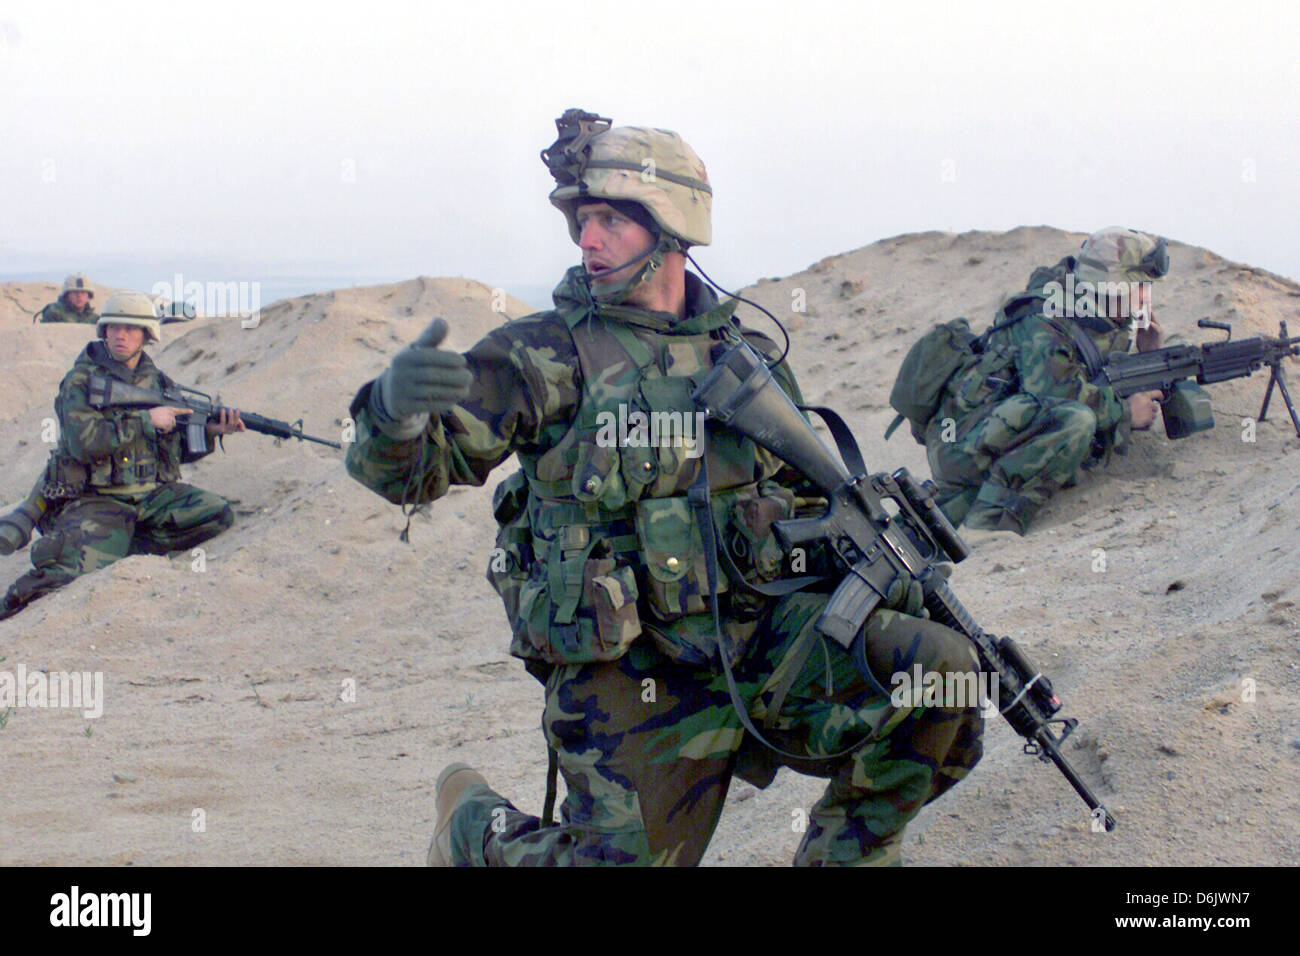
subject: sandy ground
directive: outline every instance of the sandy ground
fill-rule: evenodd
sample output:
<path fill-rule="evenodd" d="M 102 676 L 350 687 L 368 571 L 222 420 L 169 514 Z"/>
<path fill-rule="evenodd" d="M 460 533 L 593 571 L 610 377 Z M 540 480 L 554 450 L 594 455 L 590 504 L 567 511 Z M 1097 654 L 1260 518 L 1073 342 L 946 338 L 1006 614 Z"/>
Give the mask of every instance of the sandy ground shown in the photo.
<path fill-rule="evenodd" d="M 507 653 L 508 625 L 482 573 L 493 538 L 489 490 L 461 488 L 413 521 L 410 545 L 399 543 L 399 511 L 348 478 L 337 451 L 246 434 L 188 470 L 187 480 L 236 500 L 237 525 L 196 554 L 132 557 L 76 582 L 0 625 L 0 670 L 103 672 L 102 717 L 70 709 L 12 709 L 0 730 L 0 864 L 414 864 L 422 861 L 433 819 L 433 777 L 450 760 L 470 761 L 524 810 L 539 812 L 545 785 L 539 687 Z M 953 577 L 954 589 L 986 629 L 1014 635 L 1052 678 L 1069 714 L 1082 722 L 1064 751 L 1120 820 L 1115 834 L 1092 833 L 1085 807 L 1054 769 L 1020 753 L 1020 741 L 1000 719 L 988 722 L 985 759 L 967 780 L 923 812 L 906 833 L 904 860 L 917 864 L 1300 864 L 1300 502 L 1300 443 L 1277 404 L 1249 442 L 1241 420 L 1258 413 L 1265 375 L 1211 387 L 1218 427 L 1173 444 L 1157 430 L 1137 436 L 1132 452 L 1058 496 L 1027 538 L 984 534 Z M 870 467 L 928 474 L 923 450 L 902 432 L 884 444 L 889 385 L 905 350 L 929 324 L 962 314 L 982 328 L 1005 293 L 1021 288 L 1031 269 L 1074 250 L 1083 237 L 1042 226 L 999 233 L 905 235 L 822 261 L 797 275 L 745 289 L 791 327 L 793 364 L 809 400 L 838 407 L 855 429 Z M 352 393 L 437 314 L 450 320 L 452 344 L 465 349 L 503 316 L 490 288 L 467 279 L 424 279 L 285 300 L 265 309 L 256 330 L 219 317 L 166 327 L 156 361 L 173 376 L 239 407 L 306 424 L 308 432 L 339 439 Z M 44 462 L 56 386 L 90 334 L 88 327 L 30 326 L 30 313 L 57 294 L 56 284 L 1 285 L 0 501 L 21 499 Z M 1300 330 L 1300 284 L 1175 243 L 1171 276 L 1156 287 L 1157 314 L 1175 342 L 1219 337 L 1194 326 L 1201 315 L 1234 322 L 1237 335 L 1276 333 L 1279 318 Z M 823 782 L 784 771 L 765 792 L 737 782 L 705 863 L 785 865 L 798 842 L 795 811 L 817 800 Z M 0 559 L 0 585 L 27 569 L 27 551 Z M 504 315 L 523 315 L 528 307 L 508 299 Z M 767 329 L 767 320 L 742 306 L 750 324 Z"/>

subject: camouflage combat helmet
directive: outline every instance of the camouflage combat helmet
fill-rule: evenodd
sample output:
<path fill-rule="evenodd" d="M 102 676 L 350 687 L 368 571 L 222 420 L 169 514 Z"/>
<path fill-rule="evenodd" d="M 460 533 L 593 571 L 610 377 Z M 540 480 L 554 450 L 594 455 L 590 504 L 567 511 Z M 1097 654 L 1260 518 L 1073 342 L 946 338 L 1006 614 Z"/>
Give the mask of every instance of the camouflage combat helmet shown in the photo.
<path fill-rule="evenodd" d="M 684 251 L 694 245 L 708 245 L 711 240 L 711 189 L 704 164 L 679 134 L 668 130 L 637 127 L 611 127 L 611 120 L 571 108 L 556 120 L 558 139 L 540 155 L 558 184 L 548 198 L 565 216 L 572 241 L 579 242 L 581 233 L 577 220 L 578 205 L 595 200 L 636 203 L 647 212 L 655 228 L 657 244 L 645 266 L 617 291 L 622 294 L 650 277 L 662 264 L 666 251 Z"/>
<path fill-rule="evenodd" d="M 83 291 L 87 293 L 89 298 L 94 298 L 94 292 L 90 280 L 83 274 L 79 273 L 75 273 L 65 278 L 61 291 L 61 296 L 69 292 L 74 292 Z"/>
<path fill-rule="evenodd" d="M 160 324 L 153 301 L 143 293 L 123 292 L 114 294 L 106 301 L 102 312 L 96 324 L 98 337 L 105 338 L 107 324 L 116 324 L 140 327 L 144 329 L 146 334 L 146 342 L 160 342 Z"/>
<path fill-rule="evenodd" d="M 1130 229 L 1121 227 L 1109 227 L 1095 233 L 1084 242 L 1076 257 L 1075 275 L 1081 279 L 1094 282 L 1117 279 L 1139 282 L 1162 278 L 1168 271 L 1169 260 L 1166 239 Z"/>
<path fill-rule="evenodd" d="M 573 241 L 578 242 L 580 234 L 575 215 L 577 201 L 591 198 L 637 202 L 647 210 L 659 228 L 685 246 L 708 245 L 711 240 L 711 189 L 704 164 L 679 134 L 667 130 L 636 127 L 608 128 L 608 119 L 586 125 L 598 128 L 585 137 L 581 133 L 566 146 L 562 145 L 566 131 L 564 117 L 557 121 L 562 140 L 542 154 L 557 180 L 558 186 L 550 195 L 550 201 L 565 214 Z"/>

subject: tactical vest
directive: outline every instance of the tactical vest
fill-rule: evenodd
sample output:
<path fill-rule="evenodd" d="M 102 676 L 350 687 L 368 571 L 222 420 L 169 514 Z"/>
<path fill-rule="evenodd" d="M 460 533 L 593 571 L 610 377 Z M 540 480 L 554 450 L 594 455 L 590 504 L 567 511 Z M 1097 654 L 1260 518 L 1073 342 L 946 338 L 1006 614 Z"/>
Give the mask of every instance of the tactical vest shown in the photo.
<path fill-rule="evenodd" d="M 68 420 L 59 401 L 56 405 L 61 423 L 60 443 L 47 472 L 47 486 L 54 498 L 75 497 L 80 491 L 75 489 L 77 475 L 85 474 L 83 487 L 110 494 L 131 494 L 151 490 L 159 484 L 181 480 L 181 429 L 165 434 L 155 431 L 153 438 L 146 435 L 139 422 L 148 409 L 137 406 L 111 407 L 96 412 L 102 421 L 111 422 L 119 434 L 135 433 L 131 440 L 120 442 L 112 454 L 83 462 L 72 457 L 67 446 L 67 428 L 76 426 Z M 143 360 L 125 381 L 144 388 L 162 389 L 174 383 L 151 362 Z M 82 380 L 75 387 L 84 388 L 91 374 L 103 374 L 121 378 L 113 367 L 99 364 L 89 354 L 90 348 L 101 343 L 90 343 L 69 374 Z"/>
<path fill-rule="evenodd" d="M 765 479 L 776 467 L 774 460 L 737 432 L 711 426 L 706 440 L 689 393 L 712 366 L 711 349 L 745 335 L 730 316 L 734 306 L 722 306 L 665 330 L 648 327 L 637 310 L 603 307 L 594 314 L 582 308 L 561 316 L 573 337 L 582 376 L 582 396 L 575 419 L 549 448 L 518 451 L 521 469 L 497 487 L 493 510 L 501 529 L 488 577 L 502 598 L 514 632 L 512 655 L 562 664 L 615 660 L 646 630 L 668 656 L 695 664 L 709 663 L 715 651 L 702 535 L 685 494 L 700 470 L 700 449 L 706 449 L 714 525 L 737 570 L 749 581 L 771 581 L 780 575 L 783 555 L 771 532 L 771 522 L 792 515 L 794 493 Z M 745 584 L 718 577 L 719 594 Z M 739 595 L 726 605 L 730 614 L 746 603 Z"/>
<path fill-rule="evenodd" d="M 99 315 L 88 302 L 83 312 L 75 311 L 65 303 L 62 297 L 57 301 L 46 305 L 34 315 L 33 322 L 50 323 L 69 323 L 92 324 L 98 321 Z"/>
<path fill-rule="evenodd" d="M 988 411 L 997 403 L 1018 391 L 1020 387 L 1013 334 L 1009 332 L 998 334 L 995 330 L 1012 326 L 1021 319 L 1040 318 L 1050 324 L 1064 340 L 1072 342 L 1074 351 L 1081 362 L 1090 365 L 1079 336 L 1092 343 L 1096 354 L 1102 358 L 1114 351 L 1126 352 L 1131 344 L 1128 329 L 1103 319 L 1082 316 L 1075 318 L 1049 318 L 1043 315 L 1045 295 L 1039 288 L 1014 295 L 1004 304 L 994 325 L 983 349 L 973 354 L 951 380 L 941 408 L 943 414 L 960 420 L 977 409 Z"/>

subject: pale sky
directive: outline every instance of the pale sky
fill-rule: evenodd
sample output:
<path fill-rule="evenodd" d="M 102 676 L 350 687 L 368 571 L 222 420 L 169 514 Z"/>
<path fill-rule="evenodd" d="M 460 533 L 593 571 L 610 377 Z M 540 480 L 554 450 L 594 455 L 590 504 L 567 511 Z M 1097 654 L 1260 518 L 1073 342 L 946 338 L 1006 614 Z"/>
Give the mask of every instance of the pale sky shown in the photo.
<path fill-rule="evenodd" d="M 570 105 L 596 111 L 620 124 L 678 130 L 706 162 L 714 189 L 714 244 L 696 255 L 714 278 L 733 288 L 904 232 L 1051 225 L 1082 232 L 1121 223 L 1210 248 L 1223 255 L 1300 279 L 1300 4 L 1111 2 L 1039 3 L 641 3 L 317 4 L 23 3 L 0 3 L 0 278 L 39 266 L 58 278 L 89 263 L 135 262 L 162 279 L 198 260 L 225 264 L 213 280 L 257 280 L 263 272 L 401 278 L 458 274 L 509 288 L 551 286 L 578 255 L 546 195 L 553 184 L 537 154 L 554 139 L 554 118 Z"/>

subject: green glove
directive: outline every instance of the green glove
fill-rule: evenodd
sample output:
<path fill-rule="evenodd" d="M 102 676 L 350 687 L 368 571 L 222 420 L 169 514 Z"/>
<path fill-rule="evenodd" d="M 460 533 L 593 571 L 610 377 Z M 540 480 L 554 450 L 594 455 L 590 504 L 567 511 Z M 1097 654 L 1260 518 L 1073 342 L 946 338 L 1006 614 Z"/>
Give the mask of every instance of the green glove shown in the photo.
<path fill-rule="evenodd" d="M 886 607 L 913 617 L 928 618 L 929 614 L 924 605 L 924 593 L 921 584 L 909 575 L 901 573 L 891 582 L 884 603 Z"/>
<path fill-rule="evenodd" d="M 416 340 L 396 355 L 389 367 L 378 379 L 372 393 L 383 413 L 390 419 L 401 421 L 440 413 L 468 396 L 473 379 L 462 354 L 437 347 L 445 337 L 448 327 L 444 319 L 438 318 L 432 321 Z"/>

